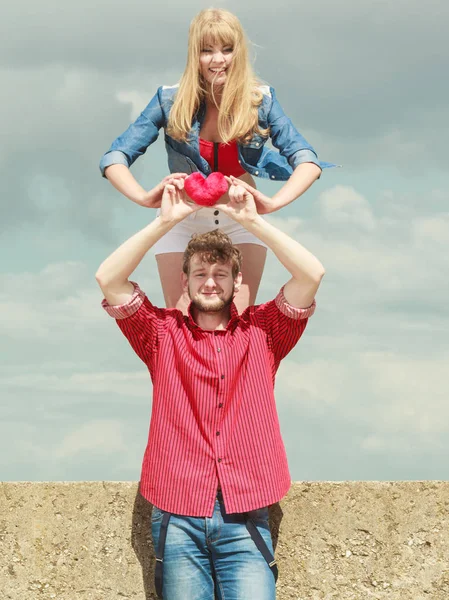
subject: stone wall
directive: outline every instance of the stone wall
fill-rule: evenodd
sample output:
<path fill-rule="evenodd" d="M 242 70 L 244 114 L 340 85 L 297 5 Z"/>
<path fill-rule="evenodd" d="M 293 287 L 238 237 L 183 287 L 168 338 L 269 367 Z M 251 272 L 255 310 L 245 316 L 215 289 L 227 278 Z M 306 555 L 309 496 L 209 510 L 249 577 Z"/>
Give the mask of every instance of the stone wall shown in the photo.
<path fill-rule="evenodd" d="M 279 567 L 278 600 L 361 600 L 374 599 L 403 600 L 447 600 L 449 596 L 449 535 L 448 530 L 449 482 L 388 482 L 296 483 L 283 501 L 271 508 L 270 516 Z M 1 483 L 0 504 L 0 591 L 2 600 L 132 600 L 152 600 L 156 598 L 153 587 L 153 551 L 150 533 L 151 505 L 139 496 L 136 483 L 119 482 L 30 483 Z"/>

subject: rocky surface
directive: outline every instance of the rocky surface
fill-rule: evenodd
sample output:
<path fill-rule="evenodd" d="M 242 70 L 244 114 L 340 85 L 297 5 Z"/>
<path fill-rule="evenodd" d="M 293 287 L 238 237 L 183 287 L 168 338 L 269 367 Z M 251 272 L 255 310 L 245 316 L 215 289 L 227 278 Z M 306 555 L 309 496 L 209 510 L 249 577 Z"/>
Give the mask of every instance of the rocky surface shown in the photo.
<path fill-rule="evenodd" d="M 278 587 L 278 600 L 360 600 L 377 599 L 400 600 L 447 600 L 449 596 L 449 482 L 390 482 L 294 483 L 285 500 L 271 508 L 271 525 L 280 572 Z M 28 483 L 0 483 L 0 587 L 2 600 L 151 600 L 156 599 L 153 586 L 154 555 L 150 532 L 151 505 L 138 495 L 137 483 L 120 482 Z"/>

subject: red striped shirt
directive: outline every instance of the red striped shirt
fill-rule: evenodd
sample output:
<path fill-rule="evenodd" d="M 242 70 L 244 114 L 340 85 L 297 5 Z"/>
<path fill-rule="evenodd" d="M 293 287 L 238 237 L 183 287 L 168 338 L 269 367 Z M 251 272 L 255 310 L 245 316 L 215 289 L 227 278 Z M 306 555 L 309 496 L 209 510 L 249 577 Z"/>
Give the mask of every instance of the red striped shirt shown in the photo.
<path fill-rule="evenodd" d="M 275 374 L 281 361 L 297 343 L 315 309 L 315 302 L 308 309 L 299 309 L 287 304 L 282 289 L 275 300 L 247 308 L 239 317 L 235 305 L 231 304 L 231 318 L 225 330 L 205 331 L 197 325 L 190 314 L 186 317 L 178 310 L 155 307 L 135 283 L 135 291 L 129 302 L 120 306 L 111 306 L 103 299 L 104 309 L 113 317 L 137 354 L 148 367 L 153 385 L 153 402 L 148 442 L 143 460 L 140 491 L 145 498 L 163 510 L 177 514 L 193 516 L 212 516 L 217 488 L 220 483 L 227 513 L 245 512 L 275 503 L 286 494 L 291 484 L 286 454 L 281 435 L 274 395 Z"/>

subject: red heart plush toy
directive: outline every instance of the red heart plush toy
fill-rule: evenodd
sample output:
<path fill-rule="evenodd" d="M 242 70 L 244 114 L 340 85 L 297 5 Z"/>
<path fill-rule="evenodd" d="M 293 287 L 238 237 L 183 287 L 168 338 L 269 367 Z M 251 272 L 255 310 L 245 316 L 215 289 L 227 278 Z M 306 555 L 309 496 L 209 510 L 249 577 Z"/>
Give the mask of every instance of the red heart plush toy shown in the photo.
<path fill-rule="evenodd" d="M 222 195 L 228 191 L 228 185 L 222 173 L 218 172 L 213 172 L 206 178 L 199 172 L 194 172 L 187 177 L 184 181 L 184 188 L 190 198 L 197 204 L 203 206 L 213 206 L 219 199 Z"/>

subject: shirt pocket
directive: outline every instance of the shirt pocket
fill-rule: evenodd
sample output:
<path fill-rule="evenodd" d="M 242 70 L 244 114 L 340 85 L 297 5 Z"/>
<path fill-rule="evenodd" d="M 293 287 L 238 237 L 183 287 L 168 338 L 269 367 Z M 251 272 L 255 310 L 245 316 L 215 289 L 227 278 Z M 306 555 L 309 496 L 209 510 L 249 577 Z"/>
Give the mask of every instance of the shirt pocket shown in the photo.
<path fill-rule="evenodd" d="M 247 142 L 241 145 L 242 148 L 248 148 L 256 150 L 260 149 L 260 151 L 263 147 L 268 138 L 264 137 L 257 133 L 254 133 L 251 139 Z"/>
<path fill-rule="evenodd" d="M 248 143 L 244 144 L 239 144 L 239 146 L 243 160 L 248 164 L 255 167 L 258 166 L 261 157 L 265 142 L 265 138 L 258 135 L 254 135 Z"/>

